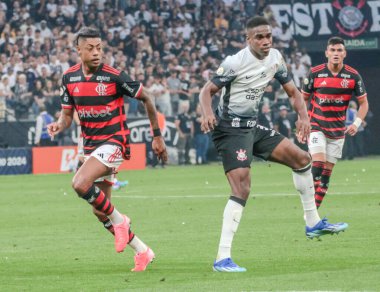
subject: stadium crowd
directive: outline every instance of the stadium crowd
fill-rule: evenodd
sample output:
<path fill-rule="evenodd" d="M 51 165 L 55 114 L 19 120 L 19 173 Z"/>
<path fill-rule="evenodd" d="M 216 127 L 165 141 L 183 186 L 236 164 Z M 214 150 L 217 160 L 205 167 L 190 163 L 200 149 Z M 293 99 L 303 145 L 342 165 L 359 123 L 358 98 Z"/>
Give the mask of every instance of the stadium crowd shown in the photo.
<path fill-rule="evenodd" d="M 0 107 L 3 117 L 9 120 L 35 120 L 44 107 L 50 115 L 57 118 L 61 109 L 59 91 L 63 72 L 79 61 L 73 41 L 76 33 L 82 26 L 94 26 L 99 28 L 105 40 L 104 48 L 105 62 L 114 67 L 127 72 L 133 79 L 141 81 L 153 94 L 157 106 L 164 115 L 177 117 L 179 127 L 183 114 L 195 122 L 200 87 L 208 80 L 222 60 L 228 55 L 233 54 L 245 47 L 245 21 L 249 17 L 260 13 L 270 20 L 273 30 L 274 47 L 280 50 L 285 58 L 297 86 L 301 87 L 301 81 L 311 66 L 311 59 L 305 49 L 299 47 L 297 41 L 293 39 L 289 28 L 285 26 L 279 27 L 274 18 L 270 9 L 269 1 L 258 0 L 254 1 L 214 0 L 207 1 L 193 0 L 153 0 L 149 1 L 129 0 L 99 0 L 95 1 L 49 0 L 42 1 L 8 0 L 0 2 Z M 274 127 L 287 136 L 292 136 L 295 118 L 286 94 L 277 81 L 273 80 L 266 90 L 263 100 L 261 121 L 269 126 Z M 125 102 L 130 117 L 145 115 L 143 107 L 136 100 L 130 99 Z"/>

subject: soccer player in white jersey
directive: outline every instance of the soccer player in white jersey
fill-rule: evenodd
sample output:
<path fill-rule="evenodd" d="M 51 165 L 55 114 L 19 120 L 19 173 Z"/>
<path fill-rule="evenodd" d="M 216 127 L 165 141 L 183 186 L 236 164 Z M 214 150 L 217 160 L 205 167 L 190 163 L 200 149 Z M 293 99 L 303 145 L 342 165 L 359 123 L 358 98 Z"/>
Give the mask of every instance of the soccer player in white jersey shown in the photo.
<path fill-rule="evenodd" d="M 228 56 L 223 62 L 212 79 L 205 84 L 200 93 L 200 101 L 203 115 L 202 128 L 204 132 L 212 131 L 212 137 L 216 147 L 223 160 L 224 170 L 231 188 L 231 195 L 224 209 L 222 229 L 217 257 L 212 268 L 220 272 L 243 272 L 247 270 L 235 264 L 231 258 L 231 248 L 234 235 L 237 230 L 244 208 L 250 192 L 251 181 L 250 166 L 254 156 L 286 165 L 293 170 L 293 180 L 296 188 L 300 194 L 306 225 L 306 237 L 311 238 L 341 232 L 349 226 L 345 223 L 331 224 L 325 219 L 321 220 L 317 211 L 314 199 L 314 188 L 311 170 L 311 158 L 309 154 L 298 147 L 273 129 L 269 129 L 257 124 L 259 104 L 266 87 L 272 78 L 276 78 L 281 84 L 288 95 L 294 108 L 298 114 L 299 118 L 296 124 L 298 141 L 305 143 L 310 132 L 310 125 L 304 101 L 287 70 L 286 64 L 278 50 L 272 48 L 272 36 L 270 24 L 265 18 L 257 16 L 247 21 L 247 47 L 232 56 Z M 222 90 L 219 106 L 214 112 L 211 106 L 212 98 L 221 88 Z"/>

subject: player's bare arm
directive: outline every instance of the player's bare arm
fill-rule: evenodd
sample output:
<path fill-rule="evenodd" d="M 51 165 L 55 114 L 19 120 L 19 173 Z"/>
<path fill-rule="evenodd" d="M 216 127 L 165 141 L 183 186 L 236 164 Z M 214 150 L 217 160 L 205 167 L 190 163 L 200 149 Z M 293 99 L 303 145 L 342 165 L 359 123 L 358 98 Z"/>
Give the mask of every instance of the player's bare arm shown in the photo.
<path fill-rule="evenodd" d="M 300 143 L 306 143 L 311 130 L 306 105 L 304 99 L 302 95 L 295 85 L 293 81 L 291 81 L 283 85 L 283 87 L 289 97 L 291 103 L 293 107 L 298 114 L 298 120 L 296 123 L 296 132 L 297 138 Z"/>
<path fill-rule="evenodd" d="M 71 109 L 61 109 L 61 114 L 57 122 L 54 122 L 48 125 L 47 126 L 48 133 L 52 139 L 53 137 L 59 133 L 70 127 L 71 124 L 73 119 L 73 110 Z"/>
<path fill-rule="evenodd" d="M 143 88 L 140 97 L 139 97 L 144 104 L 148 115 L 148 117 L 152 126 L 153 132 L 154 132 L 158 130 L 159 132 L 159 126 L 155 107 L 150 94 L 145 88 Z M 165 162 L 167 161 L 168 157 L 166 149 L 166 146 L 163 137 L 160 135 L 156 136 L 155 134 L 153 135 L 152 148 L 153 150 L 156 155 Z"/>
<path fill-rule="evenodd" d="M 369 108 L 369 104 L 366 96 L 358 100 L 359 105 L 359 109 L 357 115 L 357 117 L 353 124 L 349 125 L 346 130 L 345 133 L 346 133 L 352 136 L 356 135 L 357 131 L 358 133 L 358 128 L 359 128 L 361 124 L 364 120 L 367 114 Z"/>
<path fill-rule="evenodd" d="M 207 133 L 214 129 L 214 127 L 216 124 L 216 119 L 212 109 L 212 98 L 219 90 L 219 89 L 213 82 L 209 81 L 203 86 L 203 87 L 200 92 L 200 94 L 199 98 L 202 111 L 202 115 L 201 130 L 205 133 Z"/>

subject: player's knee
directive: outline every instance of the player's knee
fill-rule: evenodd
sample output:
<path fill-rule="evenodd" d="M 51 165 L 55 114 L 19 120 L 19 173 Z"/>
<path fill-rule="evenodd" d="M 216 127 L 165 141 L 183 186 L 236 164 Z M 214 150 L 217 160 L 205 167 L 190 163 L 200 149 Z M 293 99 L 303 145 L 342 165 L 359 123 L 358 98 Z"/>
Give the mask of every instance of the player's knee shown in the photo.
<path fill-rule="evenodd" d="M 311 157 L 309 153 L 305 151 L 301 150 L 300 150 L 299 154 L 296 156 L 297 158 L 293 167 L 294 170 L 300 169 L 298 170 L 309 168 L 307 167 L 311 165 Z"/>
<path fill-rule="evenodd" d="M 243 198 L 248 198 L 248 197 L 250 193 L 250 186 L 246 184 L 242 186 L 241 189 L 241 194 Z"/>
<path fill-rule="evenodd" d="M 78 196 L 83 197 L 89 189 L 91 187 L 92 183 L 86 181 L 83 177 L 79 176 L 74 176 L 73 180 L 72 181 L 72 187 L 78 195 Z"/>

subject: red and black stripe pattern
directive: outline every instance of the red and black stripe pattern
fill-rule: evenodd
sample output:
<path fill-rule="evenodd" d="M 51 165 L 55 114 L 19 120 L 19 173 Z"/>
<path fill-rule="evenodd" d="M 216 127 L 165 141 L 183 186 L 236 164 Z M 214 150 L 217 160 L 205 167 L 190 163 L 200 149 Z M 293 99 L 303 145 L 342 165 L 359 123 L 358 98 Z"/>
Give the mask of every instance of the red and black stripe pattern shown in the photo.
<path fill-rule="evenodd" d="M 110 201 L 105 195 L 103 191 L 101 191 L 98 187 L 93 184 L 87 192 L 86 194 L 82 196 L 82 198 L 92 205 L 96 210 L 101 212 L 105 214 L 107 216 L 111 215 L 114 210 L 114 207 Z"/>
<path fill-rule="evenodd" d="M 334 139 L 339 139 L 344 137 L 346 113 L 349 103 L 353 95 L 359 100 L 365 98 L 367 94 L 365 88 L 363 81 L 359 73 L 354 69 L 348 65 L 344 65 L 341 71 L 335 76 L 331 73 L 326 64 L 322 64 L 312 68 L 307 78 L 304 79 L 303 90 L 304 96 L 311 97 L 309 108 L 309 114 L 312 131 L 321 131 L 328 137 Z"/>
<path fill-rule="evenodd" d="M 77 64 L 66 71 L 63 76 L 62 83 L 61 96 L 62 108 L 67 109 L 74 109 L 78 112 L 84 141 L 84 152 L 87 156 L 100 145 L 105 143 L 118 145 L 122 148 L 123 154 L 125 159 L 129 159 L 129 130 L 126 123 L 123 95 L 135 98 L 140 96 L 142 89 L 142 84 L 131 79 L 125 72 L 121 72 L 105 64 L 101 64 L 96 72 L 91 77 L 86 78 L 83 73 L 81 64 Z"/>

